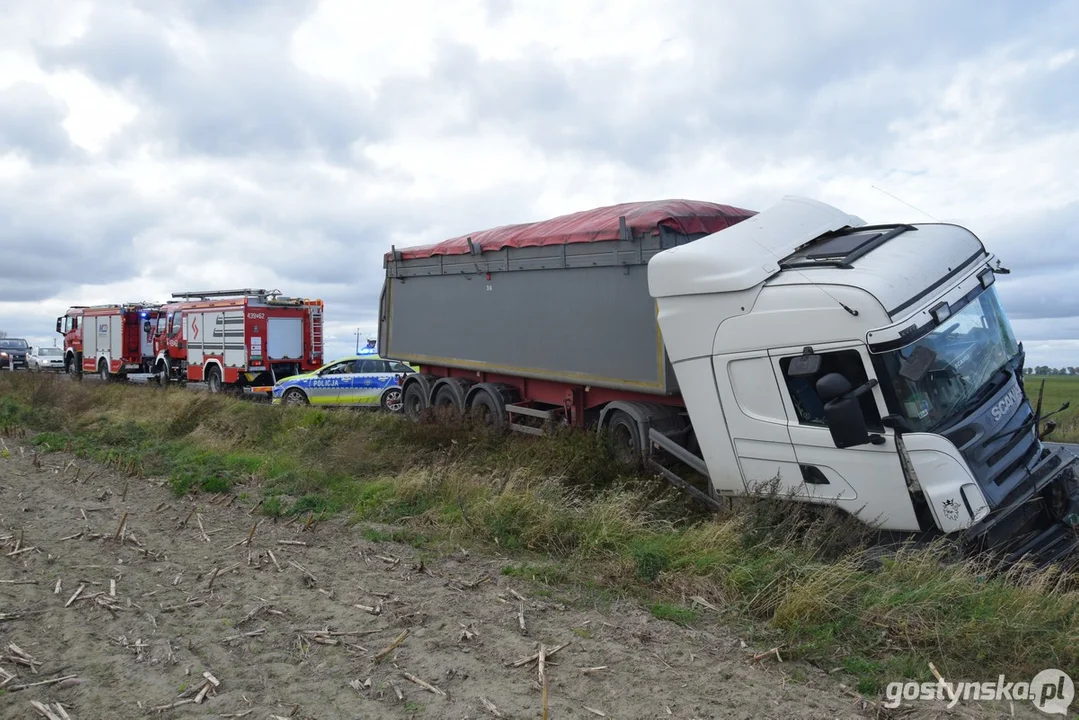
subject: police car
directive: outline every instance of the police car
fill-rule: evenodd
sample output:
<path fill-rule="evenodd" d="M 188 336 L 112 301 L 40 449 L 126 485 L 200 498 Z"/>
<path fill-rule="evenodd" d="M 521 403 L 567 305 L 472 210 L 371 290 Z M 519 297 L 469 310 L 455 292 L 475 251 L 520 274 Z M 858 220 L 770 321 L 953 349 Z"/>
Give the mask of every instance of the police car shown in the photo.
<path fill-rule="evenodd" d="M 271 404 L 328 406 L 341 407 L 378 407 L 389 412 L 399 412 L 402 407 L 401 381 L 405 375 L 415 372 L 415 368 L 398 361 L 381 358 L 376 354 L 368 352 L 334 361 L 314 371 L 285 378 L 274 384 L 271 393 Z"/>

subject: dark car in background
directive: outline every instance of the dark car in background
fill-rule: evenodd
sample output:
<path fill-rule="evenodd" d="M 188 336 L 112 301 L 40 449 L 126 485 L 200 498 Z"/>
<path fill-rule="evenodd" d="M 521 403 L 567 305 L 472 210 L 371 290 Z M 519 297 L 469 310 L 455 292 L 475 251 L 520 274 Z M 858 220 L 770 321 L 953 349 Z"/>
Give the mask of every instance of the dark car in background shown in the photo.
<path fill-rule="evenodd" d="M 29 350 L 29 345 L 25 339 L 15 338 L 0 338 L 0 370 L 23 370 L 27 369 L 27 354 Z"/>

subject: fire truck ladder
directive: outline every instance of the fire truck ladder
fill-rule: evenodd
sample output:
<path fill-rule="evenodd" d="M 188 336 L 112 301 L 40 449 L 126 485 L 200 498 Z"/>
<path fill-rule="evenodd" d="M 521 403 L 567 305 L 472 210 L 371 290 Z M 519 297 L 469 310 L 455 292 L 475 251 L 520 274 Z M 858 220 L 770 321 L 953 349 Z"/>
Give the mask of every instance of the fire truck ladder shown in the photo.
<path fill-rule="evenodd" d="M 172 298 L 193 299 L 201 299 L 218 298 L 242 296 L 264 296 L 268 294 L 268 291 L 261 289 L 249 289 L 242 289 L 211 291 L 199 291 L 172 293 Z"/>
<path fill-rule="evenodd" d="M 323 349 L 323 316 L 321 305 L 312 304 L 309 306 L 311 315 L 311 341 L 312 355 L 321 361 Z"/>

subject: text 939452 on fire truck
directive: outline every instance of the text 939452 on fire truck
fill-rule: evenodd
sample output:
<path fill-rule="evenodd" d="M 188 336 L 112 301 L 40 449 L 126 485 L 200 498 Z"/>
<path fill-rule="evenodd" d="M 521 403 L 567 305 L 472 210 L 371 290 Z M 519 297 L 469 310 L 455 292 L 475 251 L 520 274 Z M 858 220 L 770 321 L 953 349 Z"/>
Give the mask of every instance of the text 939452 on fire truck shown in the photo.
<path fill-rule="evenodd" d="M 103 377 L 145 375 L 159 382 L 205 382 L 211 393 L 229 389 L 241 391 L 320 367 L 323 361 L 323 300 L 284 297 L 277 291 L 242 289 L 232 290 L 172 293 L 173 302 L 140 308 L 137 326 L 144 341 L 138 361 L 130 354 L 119 364 L 111 358 L 104 364 L 98 347 L 91 352 L 87 338 L 97 333 L 97 316 L 124 313 L 130 306 L 106 306 L 112 313 L 100 308 L 73 308 L 57 321 L 57 331 L 65 334 L 65 346 L 72 359 L 69 367 L 101 372 L 101 367 L 108 367 Z"/>

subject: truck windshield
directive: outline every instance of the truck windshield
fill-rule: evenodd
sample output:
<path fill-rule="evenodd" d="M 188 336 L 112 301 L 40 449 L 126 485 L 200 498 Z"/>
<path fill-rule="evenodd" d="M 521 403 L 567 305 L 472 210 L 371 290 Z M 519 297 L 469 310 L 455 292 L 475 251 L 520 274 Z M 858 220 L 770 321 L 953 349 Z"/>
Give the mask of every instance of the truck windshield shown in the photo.
<path fill-rule="evenodd" d="M 1019 353 L 1018 344 L 1008 319 L 1002 308 L 994 286 L 990 287 L 927 335 L 905 347 L 877 356 L 877 363 L 882 372 L 882 382 L 887 383 L 897 406 L 892 410 L 903 416 L 915 432 L 932 430 L 974 402 L 996 373 Z M 937 355 L 928 372 L 917 382 L 899 376 L 900 365 L 919 345 L 933 351 Z"/>

